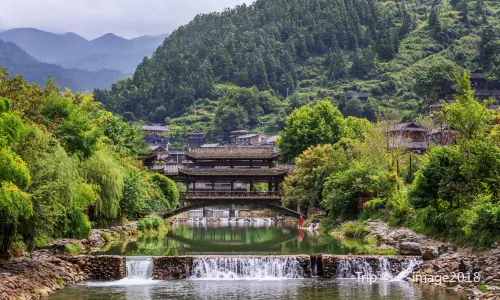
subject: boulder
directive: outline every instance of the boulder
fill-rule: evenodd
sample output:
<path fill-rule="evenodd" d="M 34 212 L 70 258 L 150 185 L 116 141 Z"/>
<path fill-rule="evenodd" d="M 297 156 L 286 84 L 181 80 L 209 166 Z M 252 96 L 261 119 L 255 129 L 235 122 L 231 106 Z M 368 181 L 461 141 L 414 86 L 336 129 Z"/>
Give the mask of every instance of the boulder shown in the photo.
<path fill-rule="evenodd" d="M 399 254 L 404 255 L 422 255 L 420 244 L 415 242 L 404 242 L 399 245 Z"/>
<path fill-rule="evenodd" d="M 438 247 L 436 246 L 429 246 L 425 247 L 422 247 L 421 251 L 423 260 L 432 260 L 437 258 L 440 256 L 440 252 Z"/>

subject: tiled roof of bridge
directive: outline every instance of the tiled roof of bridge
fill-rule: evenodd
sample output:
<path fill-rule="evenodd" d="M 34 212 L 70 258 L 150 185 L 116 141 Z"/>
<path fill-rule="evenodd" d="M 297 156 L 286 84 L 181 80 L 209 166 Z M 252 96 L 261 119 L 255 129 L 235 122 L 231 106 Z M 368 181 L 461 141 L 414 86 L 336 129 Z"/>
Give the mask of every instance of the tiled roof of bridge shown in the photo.
<path fill-rule="evenodd" d="M 189 168 L 184 169 L 179 169 L 179 173 L 182 174 L 194 176 L 275 176 L 284 175 L 289 171 L 285 169 L 267 169 L 263 168 L 243 169 L 233 168 L 235 169 L 205 169 Z"/>
<path fill-rule="evenodd" d="M 273 148 L 267 147 L 219 147 L 217 148 L 193 148 L 185 155 L 194 159 L 270 159 L 278 157 L 279 155 Z"/>

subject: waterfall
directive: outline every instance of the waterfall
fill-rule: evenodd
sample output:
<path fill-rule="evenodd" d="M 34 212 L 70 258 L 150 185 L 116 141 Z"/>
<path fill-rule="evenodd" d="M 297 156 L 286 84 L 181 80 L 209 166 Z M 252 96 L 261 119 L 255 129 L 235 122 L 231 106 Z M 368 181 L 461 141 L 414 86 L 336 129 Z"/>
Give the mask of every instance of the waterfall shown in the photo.
<path fill-rule="evenodd" d="M 301 266 L 297 258 L 290 257 L 215 257 L 210 258 L 198 258 L 194 260 L 191 275 L 191 279 L 274 279 L 297 278 L 303 278 L 304 271 Z"/>
<path fill-rule="evenodd" d="M 152 279 L 153 265 L 152 257 L 142 257 L 126 257 L 126 265 L 127 279 Z"/>
<path fill-rule="evenodd" d="M 379 263 L 378 278 L 385 281 L 393 279 L 393 277 L 389 260 L 389 259 L 385 258 L 385 257 L 380 259 Z"/>
<path fill-rule="evenodd" d="M 398 274 L 394 278 L 394 280 L 403 280 L 409 276 L 413 271 L 415 268 L 419 267 L 422 263 L 422 261 L 414 258 L 412 258 L 404 263 L 403 265 L 404 269 Z"/>
<path fill-rule="evenodd" d="M 358 278 L 358 276 L 376 276 L 377 280 L 388 281 L 400 281 L 405 279 L 412 273 L 414 269 L 420 265 L 422 261 L 414 258 L 407 259 L 400 263 L 400 268 L 391 265 L 389 258 L 383 257 L 376 262 L 371 261 L 371 265 L 366 258 L 358 257 L 353 258 L 344 258 L 340 259 L 337 265 L 335 277 L 338 278 Z M 397 269 L 399 269 L 399 274 L 397 270 Z"/>
<path fill-rule="evenodd" d="M 366 260 L 362 258 L 356 258 L 354 259 L 341 259 L 338 265 L 336 275 L 337 278 L 357 278 L 359 271 L 361 275 L 372 275 L 372 268 Z"/>

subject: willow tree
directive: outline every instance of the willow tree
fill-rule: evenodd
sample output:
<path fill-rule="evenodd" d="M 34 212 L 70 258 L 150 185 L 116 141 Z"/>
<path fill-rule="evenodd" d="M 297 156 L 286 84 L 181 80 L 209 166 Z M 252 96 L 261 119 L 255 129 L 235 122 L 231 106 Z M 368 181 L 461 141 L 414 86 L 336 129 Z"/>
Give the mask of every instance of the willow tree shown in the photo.
<path fill-rule="evenodd" d="M 112 219 L 118 217 L 119 204 L 123 194 L 124 186 L 124 180 L 123 171 L 121 165 L 113 158 L 113 154 L 105 149 L 101 149 L 95 153 L 85 161 L 83 163 L 83 168 L 86 174 L 88 183 L 94 185 L 98 195 L 97 199 L 93 207 L 95 217 L 103 217 L 108 219 Z"/>
<path fill-rule="evenodd" d="M 2 223 L 0 227 L 0 252 L 6 253 L 17 233 L 21 220 L 32 215 L 33 211 L 32 205 L 29 194 L 25 192 L 31 181 L 31 177 L 25 162 L 15 153 L 11 150 L 10 146 L 18 140 L 19 133 L 22 129 L 22 122 L 16 117 L 9 113 L 10 107 L 10 101 L 4 98 L 0 98 L 0 219 Z"/>

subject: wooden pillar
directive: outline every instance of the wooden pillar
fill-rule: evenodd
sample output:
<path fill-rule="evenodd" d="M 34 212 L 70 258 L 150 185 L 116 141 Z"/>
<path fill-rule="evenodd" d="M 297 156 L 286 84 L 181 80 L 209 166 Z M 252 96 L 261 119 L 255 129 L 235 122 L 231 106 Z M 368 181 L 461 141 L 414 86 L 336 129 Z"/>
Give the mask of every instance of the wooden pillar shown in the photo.
<path fill-rule="evenodd" d="M 250 191 L 251 193 L 254 189 L 254 184 L 252 180 L 250 183 Z"/>
<path fill-rule="evenodd" d="M 229 217 L 231 218 L 235 217 L 235 206 L 236 205 L 232 204 L 229 210 Z"/>
<path fill-rule="evenodd" d="M 234 179 L 231 179 L 231 197 L 235 196 L 234 195 Z"/>
<path fill-rule="evenodd" d="M 196 190 L 196 181 L 193 177 L 192 181 L 193 183 L 193 192 L 197 191 Z"/>
<path fill-rule="evenodd" d="M 271 192 L 272 192 L 272 182 L 268 182 L 268 191 Z"/>
<path fill-rule="evenodd" d="M 275 182 L 275 191 L 278 192 L 279 190 L 279 182 L 277 182 L 279 181 Z"/>
<path fill-rule="evenodd" d="M 215 180 L 213 179 L 211 180 L 212 186 L 212 191 L 215 191 Z"/>

